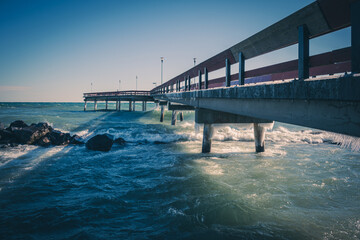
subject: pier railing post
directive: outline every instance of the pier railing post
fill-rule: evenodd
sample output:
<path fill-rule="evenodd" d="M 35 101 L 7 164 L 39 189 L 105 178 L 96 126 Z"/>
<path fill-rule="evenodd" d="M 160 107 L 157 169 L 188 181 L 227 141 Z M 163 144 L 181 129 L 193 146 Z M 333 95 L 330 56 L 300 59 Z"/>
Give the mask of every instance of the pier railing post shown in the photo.
<path fill-rule="evenodd" d="M 188 78 L 188 90 L 191 91 L 191 79 L 189 75 Z"/>
<path fill-rule="evenodd" d="M 204 83 L 205 87 L 204 85 L 205 89 L 208 89 L 208 71 L 206 67 L 204 69 Z"/>
<path fill-rule="evenodd" d="M 184 85 L 184 88 L 186 92 L 187 90 L 187 77 L 185 75 L 184 80 L 185 87 Z"/>
<path fill-rule="evenodd" d="M 230 87 L 231 83 L 231 76 L 230 67 L 230 63 L 229 59 L 226 59 L 225 61 L 226 65 L 225 63 L 226 75 L 226 87 Z"/>
<path fill-rule="evenodd" d="M 244 85 L 245 81 L 244 83 L 245 77 L 245 61 L 244 56 L 242 52 L 239 52 L 239 85 Z"/>
<path fill-rule="evenodd" d="M 360 73 L 360 21 L 360 13 L 359 15 L 360 7 L 360 2 L 356 1 L 351 4 L 351 55 L 352 53 L 351 60 L 351 70 L 353 74 L 358 73 Z"/>
<path fill-rule="evenodd" d="M 202 75 L 201 70 L 198 70 L 199 85 L 198 89 L 200 90 L 203 88 L 201 87 L 202 81 Z"/>
<path fill-rule="evenodd" d="M 300 25 L 298 28 L 298 74 L 299 80 L 303 80 L 309 78 L 309 34 L 308 29 L 306 25 Z"/>
<path fill-rule="evenodd" d="M 202 153 L 209 153 L 211 150 L 211 140 L 213 133 L 213 126 L 210 124 L 205 123 L 204 125 L 203 136 L 202 149 Z"/>

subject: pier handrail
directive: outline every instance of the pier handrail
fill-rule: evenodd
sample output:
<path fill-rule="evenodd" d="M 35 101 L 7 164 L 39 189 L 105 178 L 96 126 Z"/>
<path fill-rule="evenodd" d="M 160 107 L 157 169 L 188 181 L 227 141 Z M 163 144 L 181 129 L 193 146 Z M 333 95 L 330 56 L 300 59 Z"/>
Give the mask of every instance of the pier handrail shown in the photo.
<path fill-rule="evenodd" d="M 351 26 L 351 16 L 351 12 L 356 12 L 351 8 L 359 10 L 359 0 L 318 0 L 305 7 L 248 38 L 240 42 L 211 58 L 210 58 L 151 90 L 151 94 L 155 94 L 171 92 L 187 91 L 195 89 L 204 89 L 232 85 L 231 81 L 239 80 L 239 85 L 263 81 L 270 81 L 299 78 L 297 79 L 303 79 L 313 76 L 349 72 L 359 72 L 358 63 L 352 63 L 355 49 L 359 46 L 341 49 L 309 57 L 309 39 L 315 38 L 347 27 Z M 299 43 L 299 59 L 247 71 L 244 71 L 246 60 Z M 208 73 L 220 69 L 225 67 L 225 76 L 217 79 L 208 80 Z M 239 73 L 230 75 L 230 65 L 239 62 Z M 190 78 L 200 77 L 199 83 L 191 84 Z M 202 74 L 205 79 L 201 79 Z"/>
<path fill-rule="evenodd" d="M 113 96 L 149 96 L 151 95 L 150 91 L 142 91 L 132 90 L 128 90 L 126 91 L 121 91 L 103 92 L 99 92 L 85 93 L 83 94 L 84 98 L 87 97 L 99 97 L 104 96 L 108 97 Z"/>

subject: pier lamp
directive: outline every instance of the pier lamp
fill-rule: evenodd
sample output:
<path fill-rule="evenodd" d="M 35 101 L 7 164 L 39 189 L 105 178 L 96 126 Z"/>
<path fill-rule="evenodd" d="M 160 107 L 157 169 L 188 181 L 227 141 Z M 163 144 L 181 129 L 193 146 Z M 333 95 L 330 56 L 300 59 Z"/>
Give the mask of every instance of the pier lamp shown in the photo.
<path fill-rule="evenodd" d="M 163 84 L 163 65 L 164 57 L 159 58 L 161 59 L 161 84 Z"/>

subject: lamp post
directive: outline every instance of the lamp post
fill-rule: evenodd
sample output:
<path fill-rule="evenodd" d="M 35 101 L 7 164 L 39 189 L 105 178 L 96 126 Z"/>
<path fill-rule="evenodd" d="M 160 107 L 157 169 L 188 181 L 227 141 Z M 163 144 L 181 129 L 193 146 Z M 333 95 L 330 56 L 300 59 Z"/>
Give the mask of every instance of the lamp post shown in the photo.
<path fill-rule="evenodd" d="M 164 57 L 161 57 L 161 84 L 163 84 L 163 65 Z"/>

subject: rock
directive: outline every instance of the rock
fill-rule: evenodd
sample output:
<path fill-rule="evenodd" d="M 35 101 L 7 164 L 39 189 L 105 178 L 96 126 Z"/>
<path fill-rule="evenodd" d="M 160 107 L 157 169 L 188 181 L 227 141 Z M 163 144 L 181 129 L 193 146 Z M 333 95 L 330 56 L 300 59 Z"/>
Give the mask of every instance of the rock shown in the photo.
<path fill-rule="evenodd" d="M 110 150 L 112 146 L 114 141 L 112 136 L 107 134 L 100 134 L 102 135 L 97 135 L 93 137 L 86 142 L 86 148 L 91 150 L 100 151 L 108 151 Z"/>
<path fill-rule="evenodd" d="M 70 140 L 70 144 L 79 145 L 85 144 L 84 143 L 83 141 L 82 138 L 77 135 L 73 135 Z"/>
<path fill-rule="evenodd" d="M 16 140 L 16 136 L 10 131 L 5 129 L 1 129 L 3 130 L 0 130 L 0 143 L 5 144 L 9 143 L 17 141 Z"/>
<path fill-rule="evenodd" d="M 13 127 L 10 126 L 16 138 L 16 143 L 25 144 L 30 144 L 34 145 L 39 140 L 51 131 L 53 129 L 46 123 L 39 123 L 37 124 L 33 124 L 30 126 L 21 128 Z"/>
<path fill-rule="evenodd" d="M 1 121 L 0 123 L 0 130 L 3 130 L 5 127 L 3 123 Z"/>
<path fill-rule="evenodd" d="M 53 130 L 48 135 L 49 139 L 53 145 L 64 145 L 69 144 L 71 137 L 69 133 L 62 133 L 61 131 Z"/>
<path fill-rule="evenodd" d="M 24 128 L 29 126 L 24 122 L 25 121 L 20 120 L 17 120 L 15 121 L 10 124 L 10 128 Z"/>
<path fill-rule="evenodd" d="M 51 143 L 50 139 L 46 136 L 42 137 L 39 141 L 37 141 L 36 145 L 44 147 L 48 147 L 52 144 Z"/>
<path fill-rule="evenodd" d="M 122 138 L 121 137 L 116 139 L 115 138 L 114 143 L 121 145 L 125 145 L 126 141 Z"/>

